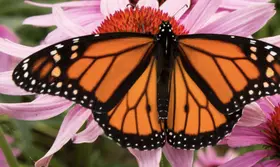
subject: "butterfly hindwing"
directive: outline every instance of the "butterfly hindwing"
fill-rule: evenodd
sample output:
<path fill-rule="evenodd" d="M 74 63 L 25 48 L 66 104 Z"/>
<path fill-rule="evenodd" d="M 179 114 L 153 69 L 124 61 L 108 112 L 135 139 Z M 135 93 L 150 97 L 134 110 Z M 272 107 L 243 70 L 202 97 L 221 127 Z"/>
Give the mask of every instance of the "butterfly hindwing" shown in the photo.
<path fill-rule="evenodd" d="M 27 91 L 44 94 L 49 94 L 58 96 L 62 96 L 93 110 L 103 111 L 107 112 L 113 108 L 125 95 L 128 90 L 143 72 L 149 64 L 151 57 L 150 53 L 154 45 L 152 36 L 134 33 L 107 33 L 109 34 L 92 35 L 70 39 L 53 45 L 33 54 L 21 62 L 15 69 L 13 75 L 13 79 L 16 84 Z"/>
<path fill-rule="evenodd" d="M 158 119 L 157 103 L 156 90 L 157 83 L 156 66 L 156 60 L 154 55 L 152 58 L 148 66 L 139 78 L 129 90 L 119 103 L 108 113 L 100 112 L 94 112 L 95 119 L 104 130 L 107 136 L 108 136 L 124 147 L 129 147 L 136 148 L 142 150 L 148 150 L 157 148 L 163 146 L 165 142 L 165 136 L 163 128 L 160 123 Z"/>
<path fill-rule="evenodd" d="M 175 57 L 170 83 L 170 94 L 168 115 L 167 124 L 167 140 L 169 144 L 176 148 L 185 149 L 199 149 L 200 147 L 204 147 L 208 145 L 214 145 L 230 131 L 241 115 L 241 112 L 235 113 L 231 115 L 227 115 L 222 113 L 218 111 L 216 107 L 209 101 L 204 93 L 194 81 L 186 71 L 183 65 L 182 60 L 182 56 L 177 52 L 178 56 Z"/>

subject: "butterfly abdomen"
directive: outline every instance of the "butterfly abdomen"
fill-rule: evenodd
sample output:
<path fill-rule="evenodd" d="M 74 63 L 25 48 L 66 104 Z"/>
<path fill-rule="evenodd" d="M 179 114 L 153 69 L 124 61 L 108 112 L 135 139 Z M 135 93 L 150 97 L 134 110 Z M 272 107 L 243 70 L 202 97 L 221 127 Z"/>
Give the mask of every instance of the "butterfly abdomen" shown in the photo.
<path fill-rule="evenodd" d="M 158 106 L 159 120 L 167 120 L 168 112 L 168 106 L 169 102 L 168 97 L 164 98 L 158 98 Z"/>

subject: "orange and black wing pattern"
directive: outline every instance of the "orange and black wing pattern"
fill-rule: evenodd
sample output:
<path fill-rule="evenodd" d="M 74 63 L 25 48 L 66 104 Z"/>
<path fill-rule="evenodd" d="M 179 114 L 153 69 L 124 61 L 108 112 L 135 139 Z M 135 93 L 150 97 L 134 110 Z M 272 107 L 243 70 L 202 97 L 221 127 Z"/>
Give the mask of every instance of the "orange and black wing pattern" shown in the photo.
<path fill-rule="evenodd" d="M 43 94 L 49 94 L 64 97 L 93 110 L 93 111 L 108 112 L 116 106 L 127 93 L 130 88 L 148 67 L 151 60 L 151 53 L 154 47 L 154 43 L 153 36 L 134 33 L 109 33 L 105 34 L 92 35 L 71 39 L 55 44 L 37 52 L 23 60 L 15 69 L 13 75 L 13 79 L 16 84 L 27 91 Z"/>
<path fill-rule="evenodd" d="M 95 119 L 104 130 L 107 136 L 111 138 L 122 146 L 127 147 L 136 148 L 142 150 L 149 150 L 161 147 L 165 144 L 165 135 L 164 131 L 163 126 L 159 120 L 158 112 L 157 107 L 157 92 L 156 94 L 157 86 L 157 61 L 153 53 L 153 55 L 148 66 L 142 74 L 128 91 L 127 93 L 122 99 L 112 110 L 107 113 L 101 112 L 94 112 Z"/>
<path fill-rule="evenodd" d="M 280 49 L 276 47 L 261 41 L 241 37 L 224 35 L 198 34 L 193 35 L 179 36 L 177 40 L 174 64 L 170 82 L 170 98 L 167 125 L 167 142 L 177 148 L 196 149 L 210 145 L 214 145 L 227 134 L 230 133 L 234 125 L 242 115 L 242 110 L 245 105 L 264 96 L 279 93 L 279 83 L 280 67 L 279 59 L 277 54 L 280 54 Z"/>

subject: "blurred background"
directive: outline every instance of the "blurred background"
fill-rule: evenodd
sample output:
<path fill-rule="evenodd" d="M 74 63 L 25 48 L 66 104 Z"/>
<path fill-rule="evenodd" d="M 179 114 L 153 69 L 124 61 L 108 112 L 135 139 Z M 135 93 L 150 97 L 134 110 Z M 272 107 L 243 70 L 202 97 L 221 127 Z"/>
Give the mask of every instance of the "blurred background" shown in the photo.
<path fill-rule="evenodd" d="M 18 158 L 19 162 L 22 167 L 26 167 L 33 166 L 34 162 L 43 156 L 51 146 L 55 138 L 65 114 L 61 114 L 60 116 L 44 121 L 37 121 L 31 122 L 14 120 L 2 115 L 0 117 L 0 125 L 4 132 L 16 140 L 11 145 L 20 149 L 21 153 Z M 121 148 L 112 141 L 100 136 L 97 141 L 91 144 L 83 144 L 75 145 L 70 142 L 61 149 L 53 158 L 50 166 L 55 167 L 132 167 L 137 166 L 137 163 L 133 156 L 125 149 Z M 0 24 L 6 26 L 17 35 L 21 44 L 32 46 L 38 45 L 43 38 L 54 28 L 39 28 L 26 25 L 22 25 L 22 21 L 26 18 L 30 16 L 45 14 L 50 13 L 52 10 L 45 8 L 40 8 L 25 4 L 24 4 L 22 0 L 0 0 Z M 272 18 L 264 28 L 255 34 L 254 37 L 258 38 L 277 35 L 280 35 L 280 0 L 275 1 L 278 13 Z M 0 102 L 10 103 L 13 102 L 26 102 L 31 101 L 34 97 L 30 96 L 20 97 L 15 97 L 3 95 L 0 95 Z M 62 0 L 36 0 L 36 2 L 53 3 L 64 1 Z M 242 153 L 249 151 L 256 148 L 243 148 L 235 151 Z M 226 147 L 219 147 L 217 149 L 218 153 L 222 155 L 227 149 Z M 162 167 L 167 167 L 171 165 L 163 158 L 161 164 Z"/>

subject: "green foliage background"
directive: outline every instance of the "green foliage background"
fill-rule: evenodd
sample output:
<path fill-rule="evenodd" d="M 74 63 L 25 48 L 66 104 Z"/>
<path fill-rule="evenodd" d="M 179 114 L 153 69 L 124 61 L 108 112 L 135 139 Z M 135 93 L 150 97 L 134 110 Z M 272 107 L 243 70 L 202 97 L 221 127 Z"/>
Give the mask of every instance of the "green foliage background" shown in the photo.
<path fill-rule="evenodd" d="M 51 167 L 132 167 L 137 166 L 136 160 L 134 158 L 127 150 L 120 147 L 113 142 L 101 136 L 97 141 L 91 144 L 85 144 L 75 145 L 70 142 L 62 148 L 59 152 L 55 154 L 51 162 Z M 65 114 L 61 114 L 61 115 L 51 119 L 43 121 L 34 121 L 30 122 L 14 120 L 5 116 L 0 116 L 0 125 L 6 133 L 16 138 L 16 142 L 12 145 L 18 147 L 23 151 L 21 155 L 18 159 L 22 167 L 26 167 L 33 166 L 34 162 L 44 155 L 52 145 Z M 3 24 L 11 28 L 20 38 L 22 44 L 33 46 L 37 45 L 54 27 L 50 28 L 39 28 L 26 25 L 22 25 L 22 21 L 27 17 L 37 15 L 50 13 L 52 10 L 45 8 L 40 8 L 25 4 L 22 0 L 0 0 L 0 24 Z M 264 28 L 254 35 L 256 38 L 276 35 L 280 35 L 280 15 L 278 12 Z M 15 97 L 3 95 L 0 95 L 0 102 L 18 102 L 29 101 L 33 99 L 33 96 L 23 97 Z M 61 2 L 64 0 L 36 0 L 36 2 L 43 2 L 48 3 Z M 260 148 L 261 147 L 253 147 L 237 150 L 241 153 Z M 162 158 L 161 167 L 166 167 L 170 166 L 166 159 Z M 225 147 L 217 147 L 218 152 L 222 154 L 227 148 Z M 275 1 L 277 10 L 280 12 L 280 0 Z"/>

